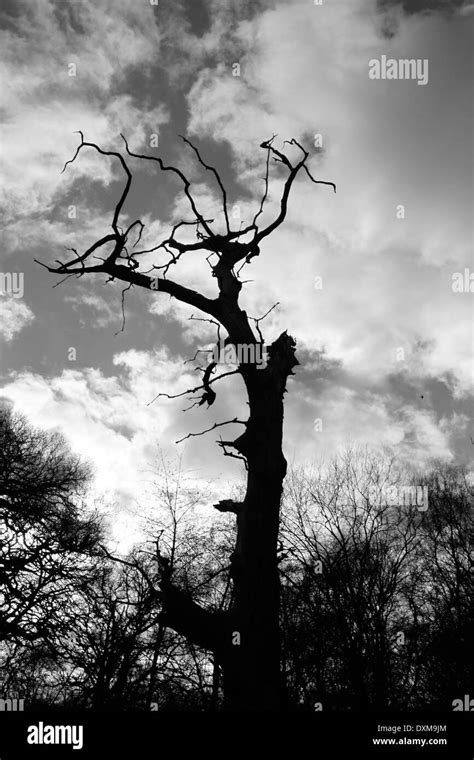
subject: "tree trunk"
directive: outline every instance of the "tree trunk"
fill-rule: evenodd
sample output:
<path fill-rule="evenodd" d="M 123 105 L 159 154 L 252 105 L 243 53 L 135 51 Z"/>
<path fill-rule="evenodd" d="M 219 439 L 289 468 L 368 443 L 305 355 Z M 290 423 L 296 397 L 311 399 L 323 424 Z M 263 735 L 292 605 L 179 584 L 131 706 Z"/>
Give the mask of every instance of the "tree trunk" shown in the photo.
<path fill-rule="evenodd" d="M 256 370 L 246 382 L 249 394 L 250 416 L 245 433 L 233 445 L 247 459 L 248 473 L 246 495 L 237 512 L 237 538 L 235 550 L 231 558 L 231 573 L 234 585 L 233 605 L 230 611 L 231 639 L 224 655 L 224 686 L 225 704 L 228 709 L 278 710 L 282 702 L 282 683 L 280 667 L 278 544 L 279 518 L 283 481 L 286 474 L 286 462 L 282 450 L 283 414 L 283 398 L 287 377 L 297 362 L 294 356 L 294 341 L 285 333 L 269 348 L 270 360 L 266 370 Z"/>

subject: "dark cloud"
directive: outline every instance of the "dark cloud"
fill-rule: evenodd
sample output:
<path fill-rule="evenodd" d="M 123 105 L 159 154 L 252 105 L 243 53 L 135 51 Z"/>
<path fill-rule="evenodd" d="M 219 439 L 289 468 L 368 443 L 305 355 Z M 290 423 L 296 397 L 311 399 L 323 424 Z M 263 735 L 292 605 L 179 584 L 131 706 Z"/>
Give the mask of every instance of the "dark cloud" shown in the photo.
<path fill-rule="evenodd" d="M 378 0 L 378 5 L 381 10 L 386 10 L 392 8 L 401 8 L 408 14 L 413 14 L 422 13 L 428 11 L 438 11 L 442 13 L 450 13 L 454 12 L 460 8 L 468 4 L 464 0 Z"/>

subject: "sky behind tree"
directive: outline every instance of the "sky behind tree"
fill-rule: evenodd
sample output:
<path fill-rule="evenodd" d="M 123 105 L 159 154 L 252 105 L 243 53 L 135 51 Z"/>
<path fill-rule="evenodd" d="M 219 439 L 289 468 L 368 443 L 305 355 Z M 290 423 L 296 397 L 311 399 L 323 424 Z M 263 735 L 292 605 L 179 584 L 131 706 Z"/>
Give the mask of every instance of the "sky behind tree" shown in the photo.
<path fill-rule="evenodd" d="M 328 457 L 349 443 L 391 448 L 400 459 L 421 468 L 437 457 L 472 465 L 473 295 L 468 286 L 472 262 L 472 4 L 460 2 L 377 2 L 370 0 L 255 2 L 220 0 L 168 2 L 22 0 L 2 3 L 2 202 L 5 225 L 0 267 L 3 273 L 24 273 L 24 297 L 0 294 L 0 396 L 40 427 L 61 429 L 76 451 L 95 464 L 97 489 L 120 507 L 116 524 L 126 528 L 139 502 L 149 500 L 149 473 L 159 446 L 166 454 L 183 453 L 183 466 L 196 480 L 213 481 L 217 488 L 239 475 L 239 464 L 221 457 L 214 433 L 174 446 L 179 437 L 245 413 L 242 389 L 235 377 L 222 386 L 214 407 L 182 413 L 183 401 L 152 400 L 158 392 L 176 393 L 196 385 L 197 374 L 184 361 L 215 340 L 212 326 L 188 319 L 198 314 L 163 295 L 134 290 L 125 293 L 126 322 L 122 332 L 121 286 L 88 276 L 51 289 L 56 279 L 33 261 L 66 260 L 68 246 L 81 251 L 108 231 L 124 178 L 117 163 L 87 150 L 61 174 L 80 141 L 76 129 L 105 149 L 122 149 L 121 131 L 135 152 L 156 152 L 188 173 L 201 210 L 213 218 L 219 211 L 220 193 L 179 137 L 182 133 L 197 143 L 205 160 L 217 166 L 229 193 L 230 206 L 247 224 L 257 210 L 264 187 L 265 155 L 259 144 L 276 133 L 276 142 L 296 138 L 309 150 L 312 175 L 337 184 L 337 192 L 301 177 L 293 187 L 286 224 L 262 243 L 260 256 L 247 267 L 242 302 L 250 316 L 260 316 L 279 301 L 262 325 L 267 344 L 286 328 L 297 340 L 300 365 L 286 397 L 285 454 L 290 462 L 302 463 Z M 133 161 L 134 185 L 124 213 L 147 223 L 142 242 L 154 246 L 188 210 L 178 183 Z M 369 78 L 370 61 L 382 58 L 428 60 L 428 81 Z M 217 293 L 204 255 L 197 254 L 184 262 L 180 281 L 213 296 Z M 283 174 L 274 165 L 265 220 L 276 214 Z M 456 274 L 462 275 L 463 289 L 452 289 Z"/>

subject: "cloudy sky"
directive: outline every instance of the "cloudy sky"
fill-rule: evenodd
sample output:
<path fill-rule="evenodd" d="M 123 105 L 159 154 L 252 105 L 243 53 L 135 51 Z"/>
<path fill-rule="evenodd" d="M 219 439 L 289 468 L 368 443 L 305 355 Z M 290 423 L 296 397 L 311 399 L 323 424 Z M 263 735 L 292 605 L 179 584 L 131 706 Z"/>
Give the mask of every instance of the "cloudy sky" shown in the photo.
<path fill-rule="evenodd" d="M 267 344 L 285 329 L 297 339 L 300 364 L 286 397 L 285 450 L 288 461 L 301 463 L 325 459 L 349 443 L 391 448 L 400 459 L 424 469 L 434 457 L 472 465 L 473 295 L 468 276 L 474 271 L 472 215 L 472 39 L 473 3 L 444 0 L 321 0 L 137 0 L 3 0 L 1 13 L 2 87 L 2 212 L 4 219 L 0 272 L 24 274 L 24 293 L 0 292 L 0 396 L 41 428 L 60 428 L 74 449 L 95 465 L 97 491 L 116 505 L 117 525 L 126 526 L 140 503 L 149 499 L 149 473 L 157 460 L 157 445 L 169 456 L 182 455 L 182 467 L 194 478 L 222 486 L 241 475 L 238 462 L 221 457 L 213 433 L 175 445 L 177 438 L 246 412 L 239 379 L 231 378 L 213 407 L 182 413 L 184 401 L 152 400 L 159 391 L 174 393 L 194 386 L 198 375 L 185 360 L 215 339 L 211 326 L 188 318 L 199 314 L 159 293 L 131 290 L 125 296 L 126 323 L 122 332 L 121 286 L 95 274 L 52 287 L 58 279 L 33 262 L 66 258 L 68 246 L 81 251 L 110 230 L 112 211 L 124 184 L 118 163 L 85 149 L 63 175 L 60 170 L 79 144 L 76 129 L 105 149 L 121 149 L 120 131 L 136 152 L 154 152 L 187 172 L 201 209 L 219 222 L 219 190 L 198 167 L 178 135 L 187 135 L 220 171 L 228 189 L 231 207 L 246 224 L 254 215 L 264 188 L 265 153 L 259 143 L 277 133 L 276 146 L 294 137 L 307 146 L 312 174 L 337 184 L 337 194 L 302 177 L 294 185 L 287 222 L 262 245 L 261 255 L 248 266 L 241 301 L 251 316 L 261 316 L 278 300 L 279 304 L 262 324 Z M 140 217 L 147 225 L 142 242 L 155 246 L 178 220 L 190 217 L 178 184 L 141 162 L 130 162 L 135 181 L 121 223 Z M 428 81 L 369 78 L 370 61 L 383 58 L 427 61 Z M 213 297 L 217 290 L 203 253 L 190 256 L 172 277 Z M 274 168 L 265 219 L 269 221 L 277 208 L 282 175 Z"/>

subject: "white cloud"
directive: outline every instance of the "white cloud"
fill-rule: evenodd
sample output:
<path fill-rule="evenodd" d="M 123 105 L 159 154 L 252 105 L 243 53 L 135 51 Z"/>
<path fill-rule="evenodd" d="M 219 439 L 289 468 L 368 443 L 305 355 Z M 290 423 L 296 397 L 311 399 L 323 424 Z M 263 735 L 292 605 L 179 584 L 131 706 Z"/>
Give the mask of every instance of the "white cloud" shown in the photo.
<path fill-rule="evenodd" d="M 24 302 L 10 297 L 0 297 L 0 336 L 7 342 L 11 341 L 21 330 L 35 319 L 35 315 Z"/>
<path fill-rule="evenodd" d="M 165 453 L 176 454 L 175 440 L 193 429 L 210 427 L 209 414 L 205 412 L 184 416 L 181 410 L 190 404 L 184 399 L 173 401 L 164 398 L 149 404 L 159 392 L 178 393 L 199 384 L 198 378 L 189 365 L 184 366 L 182 357 L 170 357 L 166 349 L 153 352 L 130 350 L 113 355 L 117 374 L 107 375 L 97 369 L 67 370 L 49 379 L 28 371 L 12 374 L 9 381 L 2 386 L 1 397 L 13 401 L 16 410 L 26 415 L 31 424 L 47 429 L 59 429 L 65 436 L 75 452 L 91 463 L 95 471 L 94 489 L 96 496 L 104 497 L 107 504 L 117 510 L 118 519 L 126 522 L 154 499 L 149 488 L 157 468 L 158 444 Z M 213 436 L 209 439 L 199 438 L 188 446 L 181 446 L 183 469 L 202 480 L 209 476 L 211 469 L 207 466 L 211 456 L 217 453 Z M 220 460 L 214 471 L 216 479 L 213 487 L 218 488 Z M 120 532 L 115 524 L 113 533 L 119 536 Z"/>
<path fill-rule="evenodd" d="M 454 414 L 451 418 L 445 417 L 440 425 L 433 411 L 420 409 L 407 404 L 397 409 L 388 394 L 366 391 L 362 392 L 338 386 L 327 386 L 316 392 L 302 392 L 295 389 L 289 401 L 286 418 L 286 445 L 287 457 L 292 460 L 295 455 L 298 462 L 304 461 L 327 460 L 344 450 L 348 445 L 363 446 L 368 444 L 376 450 L 385 450 L 395 454 L 399 463 L 422 469 L 428 466 L 435 459 L 451 460 L 453 456 L 452 438 L 465 428 L 467 423 L 465 417 Z M 299 440 L 298 448 L 293 450 L 291 441 Z"/>
<path fill-rule="evenodd" d="M 92 323 L 96 327 L 104 327 L 110 324 L 116 324 L 118 319 L 118 313 L 104 297 L 100 297 L 96 292 L 83 292 L 78 295 L 68 295 L 64 297 L 65 302 L 71 304 L 73 309 L 79 313 L 81 327 L 89 326 Z"/>
<path fill-rule="evenodd" d="M 394 371 L 395 350 L 403 346 L 407 357 L 406 371 L 415 380 L 452 374 L 457 397 L 472 392 L 472 315 L 469 297 L 452 296 L 451 274 L 472 263 L 472 194 L 469 133 L 470 116 L 469 35 L 459 19 L 438 14 L 398 15 L 398 33 L 390 39 L 381 37 L 382 18 L 373 0 L 350 0 L 318 6 L 303 1 L 278 4 L 238 27 L 242 42 L 241 77 L 232 77 L 230 66 L 223 63 L 201 70 L 189 94 L 190 134 L 229 142 L 246 185 L 261 191 L 264 157 L 258 143 L 278 131 L 280 140 L 294 136 L 303 139 L 311 152 L 313 135 L 322 133 L 324 153 L 309 158 L 316 177 L 337 182 L 337 196 L 327 188 L 312 186 L 306 176 L 294 184 L 286 224 L 262 245 L 262 255 L 244 272 L 256 282 L 245 286 L 242 299 L 250 314 L 262 312 L 278 299 L 282 305 L 264 325 L 273 330 L 288 328 L 306 349 L 326 347 L 331 357 L 343 360 L 347 369 L 370 385 Z M 392 57 L 428 57 L 430 62 L 430 82 L 425 88 L 413 82 L 375 82 L 368 79 L 368 60 L 382 53 Z M 276 215 L 279 185 L 266 216 Z M 314 277 L 323 276 L 323 291 L 314 291 Z M 422 355 L 414 350 L 421 340 L 429 345 Z M 405 219 L 396 218 L 397 205 L 405 206 Z M 226 36 L 220 37 L 224 59 Z"/>
<path fill-rule="evenodd" d="M 48 211 L 59 193 L 66 194 L 75 177 L 87 176 L 106 184 L 119 173 L 111 161 L 98 160 L 91 150 L 82 152 L 80 160 L 64 175 L 59 175 L 65 161 L 73 155 L 80 138 L 72 132 L 81 129 L 87 139 L 101 143 L 102 147 L 119 146 L 119 132 L 124 131 L 133 145 L 140 145 L 149 133 L 156 132 L 169 116 L 163 106 L 139 111 L 130 95 L 115 95 L 112 89 L 134 68 L 148 69 L 159 53 L 159 32 L 154 20 L 152 7 L 147 3 L 135 4 L 124 1 L 104 0 L 99 4 L 86 0 L 80 0 L 72 5 L 45 0 L 22 2 L 21 13 L 0 33 L 3 65 L 2 80 L 5 84 L 3 101 L 2 160 L 3 189 L 0 200 L 7 218 L 28 217 Z M 67 75 L 70 62 L 77 65 L 76 76 Z"/>

